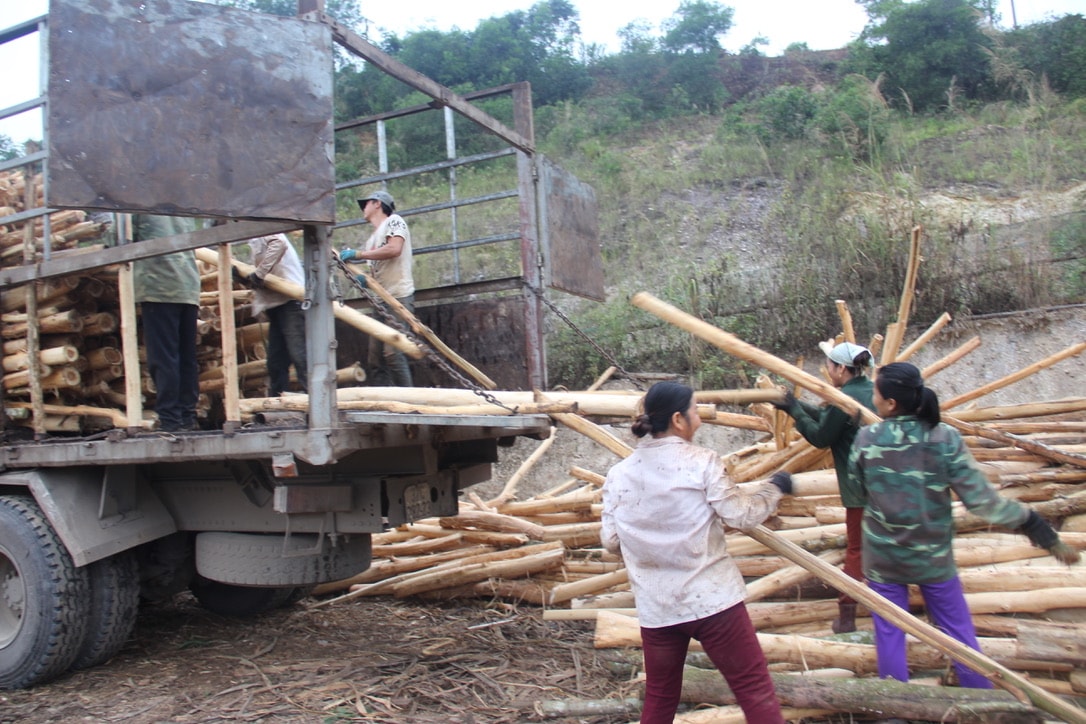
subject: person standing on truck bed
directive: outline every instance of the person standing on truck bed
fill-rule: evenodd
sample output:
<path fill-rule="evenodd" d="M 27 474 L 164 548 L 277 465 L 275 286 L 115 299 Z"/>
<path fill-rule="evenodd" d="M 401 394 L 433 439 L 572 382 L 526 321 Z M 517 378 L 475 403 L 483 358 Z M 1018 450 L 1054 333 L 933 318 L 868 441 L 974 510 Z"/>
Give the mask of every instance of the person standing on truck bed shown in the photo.
<path fill-rule="evenodd" d="M 196 408 L 198 397 L 198 380 L 196 343 L 200 288 L 200 279 L 193 250 L 142 259 L 134 262 L 134 278 L 135 301 L 139 303 L 148 368 L 156 389 L 155 410 L 159 419 L 159 431 L 176 432 L 197 429 Z M 196 231 L 197 225 L 193 218 L 137 214 L 132 217 L 133 241 L 137 242 Z"/>
<path fill-rule="evenodd" d="M 370 261 L 375 280 L 382 286 L 408 310 L 413 312 L 415 291 L 412 269 L 412 249 L 410 232 L 406 221 L 395 212 L 395 200 L 387 191 L 378 190 L 357 200 L 364 218 L 376 228 L 361 249 L 343 249 L 338 256 L 344 262 Z M 371 338 L 368 357 L 371 384 L 391 384 L 395 386 L 412 386 L 412 378 L 407 358 L 401 351 Z M 387 306 L 382 304 L 384 311 L 391 314 Z"/>
<path fill-rule="evenodd" d="M 293 363 L 298 386 L 302 392 L 307 391 L 307 367 L 305 314 L 300 302 L 266 287 L 264 279 L 270 274 L 304 287 L 305 279 L 301 262 L 296 251 L 284 233 L 248 239 L 255 270 L 245 278 L 234 270 L 240 281 L 254 290 L 251 312 L 254 317 L 263 312 L 268 319 L 267 365 L 269 380 L 268 396 L 277 396 L 290 389 L 290 367 Z"/>

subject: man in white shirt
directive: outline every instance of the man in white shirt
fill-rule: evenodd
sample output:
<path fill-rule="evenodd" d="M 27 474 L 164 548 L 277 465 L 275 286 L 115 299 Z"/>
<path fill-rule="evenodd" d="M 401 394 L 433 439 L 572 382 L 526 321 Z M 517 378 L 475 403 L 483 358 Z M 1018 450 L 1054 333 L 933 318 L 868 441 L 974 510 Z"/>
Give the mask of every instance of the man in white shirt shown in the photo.
<path fill-rule="evenodd" d="M 361 250 L 345 249 L 339 252 L 340 260 L 357 263 L 361 261 L 370 261 L 374 279 L 411 312 L 414 308 L 414 284 L 412 272 L 412 249 L 410 231 L 405 220 L 395 212 L 395 203 L 392 195 L 381 189 L 357 200 L 364 218 L 376 228 Z M 393 347 L 371 338 L 368 359 L 370 384 L 391 384 L 395 386 L 412 386 L 412 379 L 407 357 Z"/>

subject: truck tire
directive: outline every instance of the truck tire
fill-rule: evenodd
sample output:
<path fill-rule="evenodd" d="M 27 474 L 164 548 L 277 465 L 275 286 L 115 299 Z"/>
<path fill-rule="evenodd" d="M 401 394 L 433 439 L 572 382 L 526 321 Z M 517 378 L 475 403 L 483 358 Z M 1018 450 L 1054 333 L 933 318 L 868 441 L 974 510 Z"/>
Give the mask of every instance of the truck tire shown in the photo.
<path fill-rule="evenodd" d="M 304 586 L 347 578 L 364 570 L 369 566 L 371 557 L 371 539 L 369 534 L 340 536 L 335 547 L 325 537 L 319 553 L 307 554 L 317 546 L 319 538 L 318 534 L 291 534 L 286 552 L 284 549 L 284 536 L 280 534 L 252 534 L 217 532 L 204 532 L 196 535 L 196 566 L 198 574 L 210 580 L 244 586 L 261 586 L 284 587 Z"/>
<path fill-rule="evenodd" d="M 71 666 L 85 637 L 88 618 L 90 585 L 87 571 L 76 566 L 39 507 L 31 497 L 0 495 L 0 689 L 22 688 L 46 681 L 63 673 Z"/>
<path fill-rule="evenodd" d="M 191 591 L 201 605 L 208 610 L 221 615 L 239 618 L 253 617 L 282 606 L 297 589 L 293 587 L 263 587 L 243 586 L 218 582 L 198 576 L 190 585 Z"/>
<path fill-rule="evenodd" d="M 136 557 L 130 550 L 87 565 L 91 591 L 87 634 L 71 668 L 78 669 L 88 668 L 104 663 L 120 651 L 134 629 L 139 603 L 140 585 Z"/>

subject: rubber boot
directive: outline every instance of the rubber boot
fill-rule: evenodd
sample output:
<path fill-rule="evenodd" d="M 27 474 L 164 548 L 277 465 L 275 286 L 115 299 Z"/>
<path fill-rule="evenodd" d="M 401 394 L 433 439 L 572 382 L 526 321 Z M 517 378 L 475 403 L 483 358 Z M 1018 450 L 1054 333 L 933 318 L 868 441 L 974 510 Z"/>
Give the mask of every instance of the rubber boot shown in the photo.
<path fill-rule="evenodd" d="M 857 604 L 840 603 L 839 606 L 839 616 L 833 620 L 831 627 L 834 633 L 844 633 L 856 631 L 855 620 Z"/>

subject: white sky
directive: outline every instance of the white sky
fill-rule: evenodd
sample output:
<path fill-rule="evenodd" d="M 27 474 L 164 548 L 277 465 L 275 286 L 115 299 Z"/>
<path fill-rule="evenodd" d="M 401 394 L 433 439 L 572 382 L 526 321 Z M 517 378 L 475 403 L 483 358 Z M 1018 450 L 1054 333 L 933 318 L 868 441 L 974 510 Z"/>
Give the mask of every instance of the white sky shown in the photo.
<path fill-rule="evenodd" d="M 792 42 L 805 42 L 813 50 L 841 47 L 856 37 L 867 21 L 863 9 L 853 0 L 717 0 L 735 10 L 733 28 L 723 39 L 724 48 L 734 52 L 759 35 L 770 41 L 760 49 L 768 55 L 778 54 Z M 411 31 L 428 28 L 472 30 L 481 19 L 530 8 L 536 0 L 471 0 L 462 3 L 445 0 L 397 0 L 392 13 L 383 13 L 380 6 L 367 0 L 359 0 L 363 15 L 370 18 L 376 29 L 388 29 L 402 36 Z M 636 20 L 647 20 L 655 36 L 662 21 L 670 17 L 679 6 L 679 0 L 624 0 L 614 3 L 597 0 L 572 0 L 579 11 L 583 42 L 601 44 L 611 52 L 619 50 L 618 30 Z M 0 109 L 37 97 L 37 37 L 32 36 L 0 46 L 0 68 L 5 68 L 5 80 L 0 89 Z M 1020 26 L 1071 13 L 1086 13 L 1086 0 L 998 0 L 998 12 L 1002 15 L 1001 27 L 1011 28 L 1012 6 Z M 48 0 L 0 0 L 0 30 L 47 12 Z M 36 111 L 0 121 L 0 133 L 18 142 L 41 136 L 39 115 Z"/>

